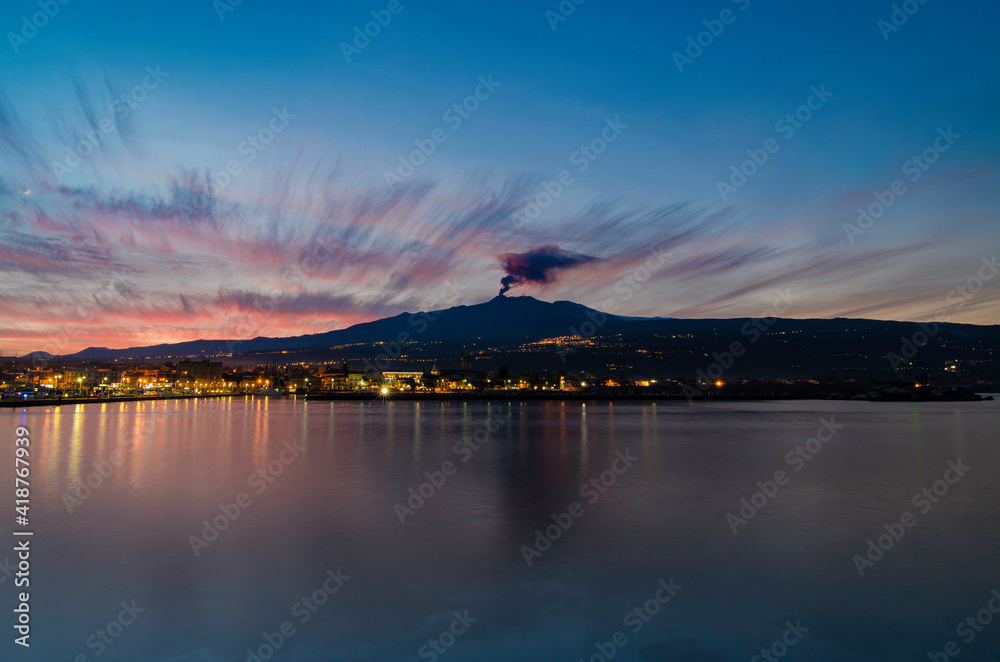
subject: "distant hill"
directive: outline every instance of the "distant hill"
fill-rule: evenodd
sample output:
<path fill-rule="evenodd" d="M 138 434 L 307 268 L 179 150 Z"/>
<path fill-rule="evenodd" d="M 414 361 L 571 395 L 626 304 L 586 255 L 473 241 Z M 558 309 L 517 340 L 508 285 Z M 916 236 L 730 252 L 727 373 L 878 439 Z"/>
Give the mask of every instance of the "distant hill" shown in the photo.
<path fill-rule="evenodd" d="M 55 358 L 55 356 L 46 352 L 42 351 L 35 351 L 17 358 L 22 359 L 50 359 Z"/>
<path fill-rule="evenodd" d="M 114 350 L 106 348 L 88 348 L 69 357 L 80 359 L 129 359 L 167 357 L 206 357 L 237 353 L 328 348 L 350 344 L 398 341 L 401 333 L 424 342 L 461 342 L 478 339 L 507 343 L 537 340 L 570 334 L 570 328 L 601 317 L 602 313 L 573 302 L 563 301 L 548 303 L 529 296 L 517 297 L 497 297 L 484 303 L 428 312 L 406 313 L 329 332 L 284 338 L 259 337 L 247 340 L 202 340 Z M 630 318 L 608 315 L 607 327 L 621 330 L 634 321 L 658 318 Z"/>
<path fill-rule="evenodd" d="M 285 338 L 259 337 L 247 340 L 203 340 L 128 349 L 89 348 L 67 358 L 93 360 L 142 360 L 222 357 L 275 358 L 302 360 L 370 361 L 391 356 L 394 364 L 428 365 L 436 360 L 455 361 L 464 349 L 475 353 L 476 367 L 491 369 L 507 364 L 511 369 L 582 370 L 690 376 L 723 356 L 735 341 L 746 351 L 731 367 L 740 375 L 779 377 L 861 374 L 886 376 L 896 374 L 892 367 L 939 372 L 954 364 L 956 372 L 994 380 L 1000 377 L 1000 326 L 953 324 L 923 327 L 919 323 L 854 319 L 777 319 L 764 323 L 746 318 L 724 319 L 637 318 L 609 315 L 569 301 L 546 302 L 524 297 L 497 297 L 484 303 L 428 312 L 406 313 L 329 332 Z M 929 329 L 928 342 L 910 355 L 903 338 L 920 343 Z M 403 355 L 386 347 L 387 342 L 406 349 Z M 524 345 L 559 338 L 563 339 L 529 347 Z"/>

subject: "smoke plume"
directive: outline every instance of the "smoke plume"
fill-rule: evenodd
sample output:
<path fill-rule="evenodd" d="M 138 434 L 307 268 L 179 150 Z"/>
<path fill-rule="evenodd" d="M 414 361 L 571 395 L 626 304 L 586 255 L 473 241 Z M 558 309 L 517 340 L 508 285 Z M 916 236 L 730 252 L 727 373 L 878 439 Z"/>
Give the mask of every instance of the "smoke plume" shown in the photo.
<path fill-rule="evenodd" d="M 503 296 L 513 285 L 531 283 L 543 284 L 553 282 L 558 271 L 594 261 L 600 258 L 564 251 L 556 245 L 546 245 L 535 248 L 523 253 L 508 253 L 500 256 L 501 264 L 507 275 L 502 278 L 499 295 Z"/>

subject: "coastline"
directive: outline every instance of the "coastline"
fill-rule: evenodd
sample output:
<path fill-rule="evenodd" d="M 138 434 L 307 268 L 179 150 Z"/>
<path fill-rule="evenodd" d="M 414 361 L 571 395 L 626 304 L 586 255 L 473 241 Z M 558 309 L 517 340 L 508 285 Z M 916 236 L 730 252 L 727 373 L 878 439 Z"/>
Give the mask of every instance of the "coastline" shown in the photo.
<path fill-rule="evenodd" d="M 137 397 L 131 396 L 100 398 L 80 398 L 9 400 L 0 400 L 0 408 L 15 408 L 73 405 L 229 398 L 260 398 L 301 399 L 307 402 L 342 401 L 365 402 L 405 402 L 424 401 L 463 402 L 467 401 L 536 402 L 552 401 L 559 402 L 587 402 L 694 401 L 702 402 L 739 401 L 753 402 L 768 401 L 843 400 L 865 402 L 988 402 L 993 398 L 967 397 L 916 400 L 903 398 L 895 399 L 846 398 L 824 393 L 785 393 L 742 395 L 727 394 L 688 396 L 681 394 L 652 394 L 573 392 L 547 391 L 543 393 L 527 392 L 449 393 L 394 393 L 389 397 L 367 392 L 313 393 L 302 396 L 263 394 L 209 394 Z"/>
<path fill-rule="evenodd" d="M 175 400 L 208 399 L 234 397 L 232 394 L 199 394 L 197 395 L 148 396 L 123 396 L 100 398 L 63 398 L 59 399 L 47 398 L 20 400 L 0 400 L 0 408 L 10 408 L 91 404 L 162 401 Z"/>
<path fill-rule="evenodd" d="M 305 401 L 446 401 L 450 402 L 459 401 L 575 401 L 582 402 L 605 401 L 686 401 L 689 397 L 682 394 L 642 394 L 544 391 L 544 393 L 495 391 L 486 393 L 404 393 L 394 392 L 389 396 L 367 393 L 320 393 L 305 395 Z M 742 400 L 749 401 L 776 400 L 805 400 L 828 399 L 818 395 L 786 394 L 742 396 L 734 395 L 714 395 L 692 396 L 691 400 L 702 401 Z"/>
<path fill-rule="evenodd" d="M 395 392 L 388 396 L 379 397 L 370 393 L 314 393 L 304 396 L 306 401 L 503 401 L 511 402 L 526 401 L 570 401 L 574 402 L 617 401 L 760 401 L 787 400 L 838 400 L 884 402 L 888 401 L 905 402 L 964 402 L 991 401 L 972 393 L 951 394 L 947 397 L 925 397 L 918 399 L 904 398 L 857 398 L 828 393 L 776 393 L 689 395 L 680 394 L 571 392 L 552 391 L 538 392 L 509 392 L 495 391 L 480 393 L 403 393 Z"/>

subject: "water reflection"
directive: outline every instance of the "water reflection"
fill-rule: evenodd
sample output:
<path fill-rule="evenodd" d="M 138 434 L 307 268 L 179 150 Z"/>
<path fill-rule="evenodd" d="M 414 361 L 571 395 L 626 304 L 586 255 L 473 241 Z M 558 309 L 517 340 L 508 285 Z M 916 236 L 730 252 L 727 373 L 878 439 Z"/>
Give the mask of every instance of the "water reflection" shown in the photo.
<path fill-rule="evenodd" d="M 815 629 L 794 651 L 803 660 L 919 659 L 953 637 L 953 624 L 981 607 L 983 590 L 1000 584 L 996 527 L 1000 489 L 990 469 L 1000 463 L 996 437 L 998 404 L 772 403 L 703 405 L 634 403 L 368 403 L 229 398 L 223 400 L 116 404 L 0 412 L 9 430 L 24 420 L 33 432 L 33 522 L 37 528 L 39 654 L 45 659 L 73 659 L 123 600 L 137 599 L 149 608 L 101 660 L 246 660 L 245 649 L 281 624 L 298 598 L 315 588 L 327 569 L 342 568 L 353 578 L 280 652 L 288 660 L 413 660 L 420 645 L 446 627 L 453 611 L 467 609 L 481 620 L 448 653 L 448 660 L 579 659 L 621 627 L 623 615 L 646 599 L 661 578 L 674 577 L 686 588 L 615 659 L 748 659 L 780 633 L 786 619 L 801 618 Z M 964 458 L 974 469 L 892 549 L 868 577 L 859 577 L 851 560 L 886 522 L 897 520 L 917 490 L 941 477 L 946 461 Z M 734 536 L 724 516 L 780 468 L 790 472 L 791 482 Z M 845 427 L 800 473 L 791 471 L 784 458 L 830 415 Z M 519 550 L 576 502 L 584 512 L 529 568 Z M 61 500 L 115 450 L 124 458 L 76 511 L 68 513 Z M 457 469 L 402 525 L 394 509 L 448 462 Z M 580 486 L 610 469 L 625 450 L 640 458 L 591 504 Z M 252 500 L 196 557 L 190 542 L 242 495 Z M 997 649 L 985 636 L 962 653 L 965 660 L 994 659 Z M 286 443 L 302 439 L 305 447 L 292 461 L 281 462 Z M 280 466 L 262 490 L 251 476 Z M 460 451 L 466 439 L 477 445 L 471 453 Z M 13 471 L 9 453 L 0 471 Z"/>

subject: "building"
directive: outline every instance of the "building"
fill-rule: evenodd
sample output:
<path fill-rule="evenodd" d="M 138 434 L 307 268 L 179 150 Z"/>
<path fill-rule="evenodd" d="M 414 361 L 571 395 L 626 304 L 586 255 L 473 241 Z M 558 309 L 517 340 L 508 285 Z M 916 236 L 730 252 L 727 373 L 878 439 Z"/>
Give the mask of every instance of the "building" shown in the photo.
<path fill-rule="evenodd" d="M 383 371 L 381 375 L 383 385 L 399 390 L 413 390 L 421 385 L 421 381 L 424 375 L 423 371 Z"/>
<path fill-rule="evenodd" d="M 177 386 L 188 387 L 219 386 L 222 382 L 223 362 L 215 362 L 205 359 L 198 362 L 188 360 L 180 361 L 177 365 Z"/>
<path fill-rule="evenodd" d="M 326 373 L 321 376 L 322 386 L 323 390 L 358 390 L 362 388 L 365 381 L 365 375 L 364 371 L 354 370 L 348 370 L 345 372 L 340 372 Z"/>

